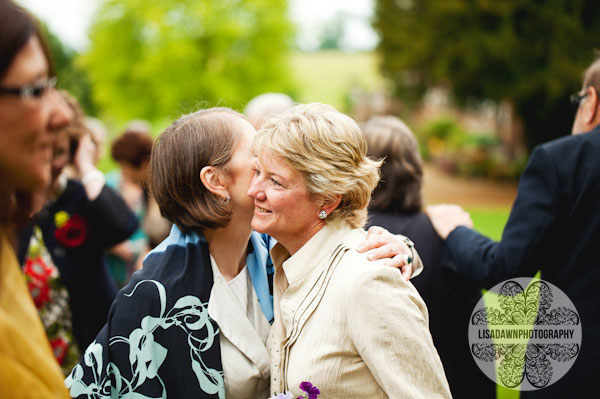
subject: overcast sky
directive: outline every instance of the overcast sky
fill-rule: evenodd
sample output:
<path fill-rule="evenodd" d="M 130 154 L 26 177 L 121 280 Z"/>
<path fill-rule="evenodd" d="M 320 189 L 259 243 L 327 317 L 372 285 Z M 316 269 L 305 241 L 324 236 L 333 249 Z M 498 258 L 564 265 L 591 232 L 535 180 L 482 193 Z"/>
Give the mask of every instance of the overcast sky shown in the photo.
<path fill-rule="evenodd" d="M 348 16 L 346 24 L 347 29 L 344 43 L 347 48 L 362 50 L 374 48 L 378 38 L 370 26 L 370 20 L 373 10 L 373 0 L 290 0 L 289 10 L 291 19 L 298 25 L 298 36 L 297 41 L 300 47 L 306 50 L 314 49 L 318 43 L 320 33 L 324 24 L 331 20 L 337 14 L 341 12 Z M 89 43 L 86 32 L 92 17 L 101 1 L 102 0 L 15 0 L 23 5 L 48 24 L 49 28 L 56 34 L 68 45 L 78 50 L 84 50 Z"/>

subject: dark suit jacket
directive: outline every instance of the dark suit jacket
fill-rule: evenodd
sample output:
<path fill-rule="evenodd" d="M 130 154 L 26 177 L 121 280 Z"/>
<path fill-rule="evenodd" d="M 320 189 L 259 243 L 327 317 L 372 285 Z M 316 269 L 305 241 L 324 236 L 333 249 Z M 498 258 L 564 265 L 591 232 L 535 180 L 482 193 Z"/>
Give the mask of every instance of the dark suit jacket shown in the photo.
<path fill-rule="evenodd" d="M 522 393 L 521 397 L 563 398 L 568 397 L 583 397 L 592 392 L 597 392 L 597 376 L 600 371 L 600 346 L 597 341 L 600 336 L 600 126 L 590 132 L 558 139 L 539 146 L 533 152 L 519 183 L 518 194 L 500 242 L 495 242 L 466 227 L 458 227 L 447 237 L 445 259 L 449 266 L 478 283 L 490 287 L 504 280 L 515 277 L 532 276 L 539 270 L 543 279 L 557 286 L 569 296 L 579 314 L 582 328 L 582 342 L 580 352 L 574 365 L 564 377 L 550 386 L 537 391 Z"/>
<path fill-rule="evenodd" d="M 444 367 L 453 398 L 458 399 L 469 398 L 486 399 L 495 397 L 495 384 L 483 374 L 473 360 L 470 352 L 468 338 L 468 324 L 474 308 L 481 296 L 481 290 L 469 280 L 446 268 L 442 268 L 441 263 L 444 250 L 444 242 L 436 233 L 428 217 L 422 212 L 411 214 L 388 214 L 371 211 L 369 224 L 386 228 L 392 233 L 405 235 L 413 241 L 424 266 L 423 272 L 411 280 L 426 304 L 429 312 L 429 325 L 434 343 Z"/>

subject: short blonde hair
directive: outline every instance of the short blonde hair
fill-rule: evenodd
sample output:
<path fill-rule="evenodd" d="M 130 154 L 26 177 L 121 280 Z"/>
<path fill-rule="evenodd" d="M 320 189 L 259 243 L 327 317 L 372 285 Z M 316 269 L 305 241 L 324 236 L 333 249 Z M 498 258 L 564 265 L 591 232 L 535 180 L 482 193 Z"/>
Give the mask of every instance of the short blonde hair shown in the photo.
<path fill-rule="evenodd" d="M 265 150 L 269 150 L 281 158 L 293 169 L 301 174 L 310 194 L 331 199 L 336 195 L 343 196 L 340 205 L 325 219 L 326 223 L 342 222 L 353 228 L 363 227 L 367 218 L 367 207 L 370 201 L 372 191 L 379 181 L 379 166 L 382 164 L 367 157 L 367 144 L 365 136 L 355 121 L 328 105 L 314 103 L 295 106 L 285 113 L 267 120 L 257 135 L 254 142 L 254 151 L 260 158 Z"/>

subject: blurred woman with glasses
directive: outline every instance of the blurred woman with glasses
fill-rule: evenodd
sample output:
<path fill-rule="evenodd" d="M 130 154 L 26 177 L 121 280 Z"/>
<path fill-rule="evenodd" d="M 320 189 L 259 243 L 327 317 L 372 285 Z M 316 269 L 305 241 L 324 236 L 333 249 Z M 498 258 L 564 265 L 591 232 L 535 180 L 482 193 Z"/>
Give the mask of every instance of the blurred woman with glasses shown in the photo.
<path fill-rule="evenodd" d="M 52 149 L 57 130 L 71 120 L 71 113 L 64 102 L 53 88 L 56 83 L 47 48 L 36 23 L 28 13 L 9 0 L 0 0 L 0 398 L 54 398 L 67 396 L 60 369 L 54 358 L 40 320 L 26 286 L 14 252 L 14 232 L 17 226 L 29 214 L 30 193 L 49 183 Z"/>

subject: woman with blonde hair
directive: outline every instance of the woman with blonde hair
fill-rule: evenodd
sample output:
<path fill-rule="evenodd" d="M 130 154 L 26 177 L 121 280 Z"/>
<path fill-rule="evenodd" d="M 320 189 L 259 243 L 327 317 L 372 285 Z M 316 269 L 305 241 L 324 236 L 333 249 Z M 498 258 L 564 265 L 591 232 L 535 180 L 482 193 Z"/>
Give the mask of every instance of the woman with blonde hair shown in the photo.
<path fill-rule="evenodd" d="M 255 174 L 249 193 L 255 206 L 252 228 L 270 235 L 279 242 L 271 251 L 275 268 L 274 295 L 275 323 L 271 332 L 271 393 L 290 391 L 296 396 L 300 393 L 297 387 L 304 380 L 317 386 L 325 398 L 449 398 L 450 393 L 441 363 L 429 333 L 427 308 L 415 288 L 401 277 L 400 272 L 378 262 L 374 265 L 365 265 L 367 258 L 354 250 L 367 233 L 362 228 L 366 221 L 371 192 L 378 182 L 380 162 L 368 158 L 366 139 L 355 121 L 329 106 L 317 104 L 295 106 L 290 112 L 268 120 L 255 139 L 254 150 L 258 157 Z"/>
<path fill-rule="evenodd" d="M 254 159 L 251 150 L 255 129 L 241 114 L 226 108 L 212 108 L 185 115 L 168 127 L 155 141 L 150 160 L 150 188 L 164 216 L 174 224 L 169 236 L 146 256 L 143 269 L 133 274 L 131 281 L 117 295 L 106 324 L 66 381 L 73 397 L 99 397 L 98 392 L 116 398 L 132 397 L 143 398 L 266 398 L 269 390 L 270 358 L 266 343 L 273 319 L 272 286 L 273 269 L 268 254 L 272 239 L 253 231 L 250 225 L 254 210 L 254 203 L 247 193 L 253 174 Z"/>

